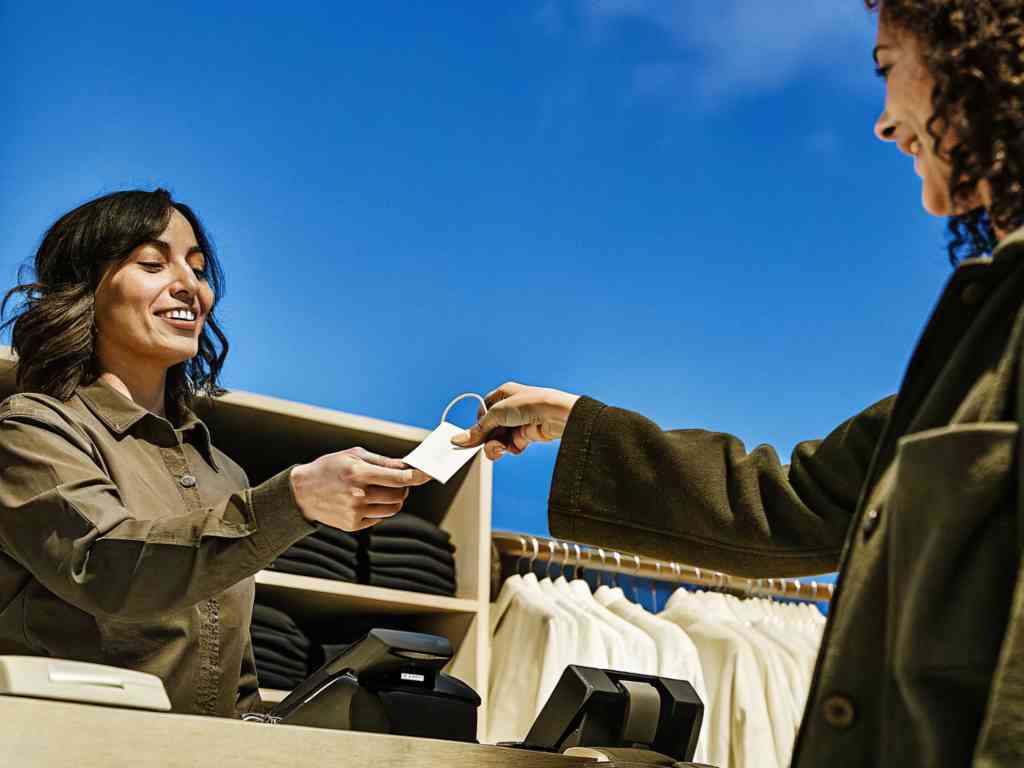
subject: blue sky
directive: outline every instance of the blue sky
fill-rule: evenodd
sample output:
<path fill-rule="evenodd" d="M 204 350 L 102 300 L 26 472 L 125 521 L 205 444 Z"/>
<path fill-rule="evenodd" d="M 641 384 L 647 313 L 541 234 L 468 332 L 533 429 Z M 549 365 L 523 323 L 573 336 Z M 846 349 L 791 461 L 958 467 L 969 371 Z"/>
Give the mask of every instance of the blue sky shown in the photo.
<path fill-rule="evenodd" d="M 449 398 L 463 391 L 485 392 L 508 379 L 566 389 L 639 411 L 666 427 L 702 427 L 735 433 L 751 447 L 767 441 L 785 458 L 798 440 L 821 436 L 848 416 L 897 388 L 911 350 L 948 273 L 942 223 L 925 216 L 912 164 L 870 131 L 884 94 L 871 69 L 872 22 L 857 0 L 719 0 L 534 0 L 526 2 L 316 3 L 285 3 L 0 3 L 0 97 L 5 106 L 0 151 L 0 282 L 6 290 L 55 217 L 87 199 L 118 189 L 164 186 L 201 213 L 225 266 L 229 286 L 219 310 L 232 344 L 224 381 L 229 386 L 420 426 L 434 426 Z M 495 466 L 494 527 L 546 534 L 546 496 L 557 448 L 545 445 Z M 474 408 L 466 403 L 455 419 L 465 424 Z"/>

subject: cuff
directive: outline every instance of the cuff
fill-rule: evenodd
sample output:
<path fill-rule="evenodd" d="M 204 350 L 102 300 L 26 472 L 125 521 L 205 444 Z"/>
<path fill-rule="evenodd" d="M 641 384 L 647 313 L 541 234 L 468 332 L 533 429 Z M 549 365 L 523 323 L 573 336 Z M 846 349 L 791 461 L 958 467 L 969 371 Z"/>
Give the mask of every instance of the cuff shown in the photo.
<path fill-rule="evenodd" d="M 556 537 L 572 539 L 572 517 L 579 512 L 587 467 L 590 455 L 591 439 L 597 419 L 607 407 L 604 403 L 582 395 L 574 404 L 562 436 L 553 474 L 549 499 L 549 526 Z"/>
<path fill-rule="evenodd" d="M 256 530 L 253 535 L 253 541 L 259 553 L 263 556 L 273 558 L 280 554 L 294 543 L 314 532 L 317 527 L 305 519 L 295 499 L 290 480 L 290 474 L 295 464 L 249 490 L 250 508 L 256 523 Z"/>

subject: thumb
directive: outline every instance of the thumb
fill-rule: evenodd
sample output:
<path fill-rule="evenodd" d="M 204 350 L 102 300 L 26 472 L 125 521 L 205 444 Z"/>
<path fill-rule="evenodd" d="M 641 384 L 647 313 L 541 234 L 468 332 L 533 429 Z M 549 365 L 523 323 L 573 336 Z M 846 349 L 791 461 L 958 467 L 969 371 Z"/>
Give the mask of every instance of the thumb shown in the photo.
<path fill-rule="evenodd" d="M 482 444 L 485 441 L 486 433 L 480 421 L 468 430 L 455 435 L 451 438 L 451 442 L 460 447 L 475 447 Z"/>

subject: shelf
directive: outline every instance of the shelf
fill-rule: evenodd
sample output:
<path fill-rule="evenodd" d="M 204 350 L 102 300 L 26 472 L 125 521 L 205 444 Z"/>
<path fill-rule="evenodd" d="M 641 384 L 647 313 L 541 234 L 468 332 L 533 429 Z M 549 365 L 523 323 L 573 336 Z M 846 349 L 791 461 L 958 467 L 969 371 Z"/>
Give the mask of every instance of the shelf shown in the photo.
<path fill-rule="evenodd" d="M 256 573 L 256 584 L 261 596 L 270 598 L 269 602 L 279 602 L 274 598 L 283 598 L 289 606 L 293 606 L 306 615 L 355 614 L 392 614 L 415 615 L 444 613 L 453 614 L 476 614 L 480 607 L 476 600 L 441 596 L 317 578 L 266 570 Z"/>

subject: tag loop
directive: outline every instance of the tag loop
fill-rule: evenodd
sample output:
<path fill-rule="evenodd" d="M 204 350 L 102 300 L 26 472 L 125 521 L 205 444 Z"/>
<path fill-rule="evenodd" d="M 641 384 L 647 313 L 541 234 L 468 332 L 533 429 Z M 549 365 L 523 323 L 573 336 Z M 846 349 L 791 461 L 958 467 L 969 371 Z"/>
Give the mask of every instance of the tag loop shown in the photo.
<path fill-rule="evenodd" d="M 488 410 L 485 400 L 479 395 L 475 393 L 463 393 L 452 400 L 444 410 L 441 421 L 442 425 L 446 421 L 448 414 L 452 407 L 462 400 L 468 398 L 474 398 L 478 400 L 483 407 L 485 412 Z"/>

